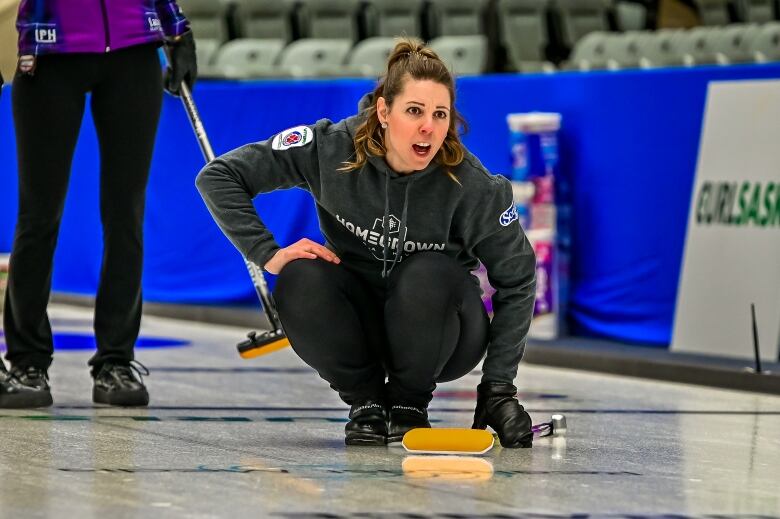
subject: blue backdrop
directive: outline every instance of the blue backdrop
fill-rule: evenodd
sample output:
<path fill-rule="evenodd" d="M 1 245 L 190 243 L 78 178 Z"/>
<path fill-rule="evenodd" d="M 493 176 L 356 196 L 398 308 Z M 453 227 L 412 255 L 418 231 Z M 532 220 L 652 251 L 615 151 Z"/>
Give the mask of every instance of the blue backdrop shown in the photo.
<path fill-rule="evenodd" d="M 505 173 L 510 169 L 506 113 L 553 110 L 563 114 L 561 137 L 561 173 L 570 180 L 573 216 L 570 315 L 575 331 L 635 342 L 663 345 L 669 344 L 689 205 L 708 81 L 780 77 L 780 64 L 643 71 L 572 73 L 549 75 L 501 75 L 460 79 L 457 105 L 469 122 L 470 132 L 464 139 L 468 147 L 494 172 Z M 179 100 L 166 96 L 159 128 L 147 203 L 144 290 L 146 300 L 163 302 L 222 303 L 254 300 L 254 292 L 241 259 L 211 220 L 192 183 L 203 162 Z M 251 141 L 267 138 L 281 129 L 327 117 L 335 120 L 353 114 L 359 97 L 374 86 L 367 80 L 321 81 L 199 82 L 194 95 L 217 154 Z M 54 290 L 90 294 L 95 292 L 102 246 L 99 222 L 96 138 L 90 115 L 86 113 L 76 154 L 55 263 Z M 256 202 L 259 212 L 284 246 L 304 236 L 320 240 L 313 205 L 307 193 L 296 190 L 262 195 Z M 10 107 L 10 89 L 5 87 L 0 106 L 0 252 L 11 247 L 16 208 L 16 161 Z"/>

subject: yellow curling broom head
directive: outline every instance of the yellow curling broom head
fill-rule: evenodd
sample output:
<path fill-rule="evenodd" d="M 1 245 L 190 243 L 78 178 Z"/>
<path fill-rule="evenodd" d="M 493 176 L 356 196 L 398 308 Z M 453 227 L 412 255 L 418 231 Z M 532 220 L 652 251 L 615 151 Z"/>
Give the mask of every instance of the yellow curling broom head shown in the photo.
<path fill-rule="evenodd" d="M 483 454 L 489 451 L 494 445 L 494 436 L 487 430 L 455 428 L 417 428 L 409 431 L 403 436 L 402 445 L 407 451 L 415 453 L 446 454 L 457 454 L 468 455 Z"/>
<path fill-rule="evenodd" d="M 289 346 L 290 344 L 288 339 L 283 335 L 281 338 L 260 344 L 254 344 L 248 347 L 243 348 L 239 347 L 238 350 L 241 357 L 245 359 L 249 359 L 253 358 L 274 352 Z"/>

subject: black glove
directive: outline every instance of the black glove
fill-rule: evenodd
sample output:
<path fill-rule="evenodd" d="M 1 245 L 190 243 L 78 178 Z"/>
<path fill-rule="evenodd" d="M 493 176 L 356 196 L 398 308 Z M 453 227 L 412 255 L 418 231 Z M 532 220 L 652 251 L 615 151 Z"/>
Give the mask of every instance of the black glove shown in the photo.
<path fill-rule="evenodd" d="M 191 31 L 187 31 L 175 39 L 166 40 L 166 45 L 168 49 L 168 58 L 169 62 L 164 79 L 164 86 L 166 91 L 177 97 L 183 80 L 191 90 L 197 77 L 197 64 L 195 48 L 195 42 Z"/>
<path fill-rule="evenodd" d="M 532 423 L 530 416 L 516 398 L 517 389 L 513 384 L 494 382 L 482 382 L 477 389 L 478 397 L 472 429 L 485 429 L 488 425 L 497 433 L 502 446 L 506 448 L 527 448 L 532 446 L 533 434 L 531 429 Z"/>

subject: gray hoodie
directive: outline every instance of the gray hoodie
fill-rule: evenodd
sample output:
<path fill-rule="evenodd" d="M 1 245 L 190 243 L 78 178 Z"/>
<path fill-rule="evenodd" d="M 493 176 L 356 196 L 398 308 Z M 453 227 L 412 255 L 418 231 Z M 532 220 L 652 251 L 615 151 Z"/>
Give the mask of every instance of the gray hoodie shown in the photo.
<path fill-rule="evenodd" d="M 451 257 L 469 271 L 477 269 L 479 260 L 485 265 L 491 285 L 495 288 L 489 348 L 483 366 L 483 381 L 513 382 L 524 349 L 534 305 L 535 287 L 535 255 L 518 221 L 509 181 L 505 177 L 491 175 L 471 153 L 467 152 L 462 163 L 450 169 L 460 184 L 448 176 L 445 169 L 434 161 L 424 170 L 405 175 L 394 172 L 382 157 L 370 156 L 364 168 L 347 172 L 337 170 L 354 157 L 353 134 L 363 118 L 357 115 L 336 123 L 322 119 L 315 124 L 288 129 L 265 141 L 242 146 L 215 159 L 198 174 L 196 185 L 213 217 L 230 240 L 245 257 L 262 267 L 280 248 L 255 211 L 252 200 L 257 194 L 287 188 L 300 187 L 310 192 L 315 199 L 320 228 L 326 240 L 326 246 L 337 254 L 343 264 L 375 286 L 384 287 L 385 278 L 397 263 L 417 251 L 436 251 Z"/>

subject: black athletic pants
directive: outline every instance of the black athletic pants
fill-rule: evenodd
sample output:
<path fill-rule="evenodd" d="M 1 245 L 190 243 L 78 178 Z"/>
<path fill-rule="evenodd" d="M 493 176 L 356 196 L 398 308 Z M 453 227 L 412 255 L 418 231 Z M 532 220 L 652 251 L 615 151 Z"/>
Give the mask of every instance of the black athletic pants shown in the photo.
<path fill-rule="evenodd" d="M 481 301 L 479 288 L 468 273 L 452 259 L 440 253 L 423 252 L 412 255 L 396 266 L 383 289 L 372 287 L 342 264 L 337 265 L 321 260 L 298 259 L 286 265 L 279 276 L 274 294 L 282 323 L 295 352 L 338 392 L 347 404 L 366 398 L 385 399 L 392 404 L 404 403 L 426 407 L 437 382 L 450 381 L 465 375 L 477 365 L 485 353 L 489 335 L 489 321 Z"/>
<path fill-rule="evenodd" d="M 13 365 L 49 368 L 53 352 L 52 333 L 46 310 L 51 287 L 52 263 L 69 177 L 72 159 L 84 111 L 87 93 L 91 91 L 91 108 L 100 148 L 100 206 L 104 246 L 101 272 L 95 306 L 95 332 L 98 350 L 90 361 L 93 371 L 106 361 L 125 362 L 131 361 L 141 319 L 142 229 L 146 187 L 162 99 L 161 69 L 155 45 L 140 45 L 105 54 L 56 54 L 39 56 L 33 76 L 16 73 L 12 90 L 12 103 L 17 143 L 19 182 L 19 209 L 10 264 L 4 316 L 5 339 L 8 349 L 7 358 Z"/>

